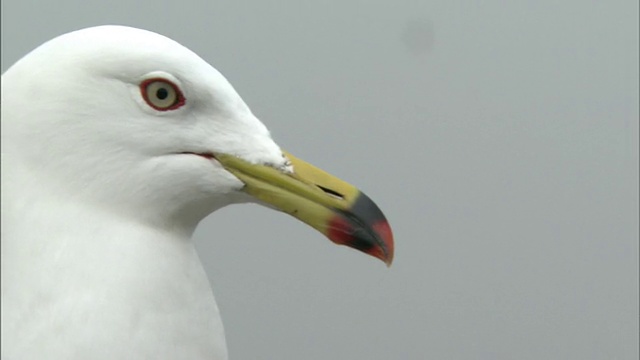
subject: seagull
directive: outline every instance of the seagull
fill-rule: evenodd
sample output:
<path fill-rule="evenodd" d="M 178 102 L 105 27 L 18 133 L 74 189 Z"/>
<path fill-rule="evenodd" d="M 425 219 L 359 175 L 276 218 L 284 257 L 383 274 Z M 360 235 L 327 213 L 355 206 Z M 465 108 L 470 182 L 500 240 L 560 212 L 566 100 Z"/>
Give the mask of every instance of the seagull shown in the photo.
<path fill-rule="evenodd" d="M 389 224 L 376 204 L 357 188 L 282 150 L 223 75 L 190 50 L 168 38 L 152 32 L 124 26 L 100 26 L 72 32 L 50 40 L 26 55 L 2 75 L 1 102 L 1 223 L 1 323 L 2 359 L 228 359 L 228 353 L 220 313 L 191 237 L 199 222 L 212 212 L 230 204 L 254 202 L 291 215 L 326 235 L 334 243 L 350 247 L 391 264 L 395 245 Z"/>

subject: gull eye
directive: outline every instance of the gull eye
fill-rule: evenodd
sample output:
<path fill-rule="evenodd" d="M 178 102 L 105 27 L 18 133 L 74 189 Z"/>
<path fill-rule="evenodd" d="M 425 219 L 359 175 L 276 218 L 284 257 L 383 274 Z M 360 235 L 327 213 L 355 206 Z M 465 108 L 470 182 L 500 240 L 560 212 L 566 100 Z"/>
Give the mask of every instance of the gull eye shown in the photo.
<path fill-rule="evenodd" d="M 185 104 L 185 100 L 183 94 L 177 86 L 168 80 L 156 78 L 154 79 L 147 79 L 140 84 L 140 87 L 142 95 L 147 104 L 156 110 L 162 111 L 173 110 L 178 108 Z"/>

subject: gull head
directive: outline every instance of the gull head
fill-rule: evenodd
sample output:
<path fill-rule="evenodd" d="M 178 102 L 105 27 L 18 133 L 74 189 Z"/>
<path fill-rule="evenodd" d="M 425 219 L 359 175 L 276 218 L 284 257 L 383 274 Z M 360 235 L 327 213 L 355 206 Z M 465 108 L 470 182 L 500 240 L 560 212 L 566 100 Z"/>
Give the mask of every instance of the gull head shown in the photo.
<path fill-rule="evenodd" d="M 216 209 L 232 203 L 254 201 L 292 215 L 320 231 L 336 243 L 358 249 L 390 264 L 393 257 L 393 241 L 389 225 L 379 209 L 366 195 L 351 185 L 283 151 L 273 140 L 267 128 L 253 113 L 223 75 L 193 52 L 172 40 L 152 32 L 121 26 L 102 26 L 73 32 L 56 38 L 42 45 L 20 60 L 2 76 L 2 156 L 10 165 L 3 169 L 24 177 L 6 177 L 17 185 L 26 178 L 37 179 L 38 191 L 126 216 L 144 222 L 194 228 L 199 221 Z"/>

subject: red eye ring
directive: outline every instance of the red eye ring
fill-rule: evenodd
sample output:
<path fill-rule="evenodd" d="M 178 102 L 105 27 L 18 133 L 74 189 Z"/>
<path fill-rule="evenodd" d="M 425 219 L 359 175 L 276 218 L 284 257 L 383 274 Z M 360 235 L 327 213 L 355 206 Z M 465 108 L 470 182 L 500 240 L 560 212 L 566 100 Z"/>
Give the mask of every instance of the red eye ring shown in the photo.
<path fill-rule="evenodd" d="M 179 87 L 169 80 L 162 78 L 151 78 L 143 81 L 140 85 L 141 94 L 147 105 L 158 111 L 166 111 L 178 109 L 184 105 L 186 100 Z"/>

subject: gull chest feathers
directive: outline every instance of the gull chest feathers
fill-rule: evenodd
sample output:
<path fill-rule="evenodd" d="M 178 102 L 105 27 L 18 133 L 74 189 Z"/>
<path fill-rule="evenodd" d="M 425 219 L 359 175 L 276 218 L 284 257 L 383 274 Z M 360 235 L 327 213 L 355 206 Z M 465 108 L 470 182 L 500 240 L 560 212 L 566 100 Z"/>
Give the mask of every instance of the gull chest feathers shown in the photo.
<path fill-rule="evenodd" d="M 283 151 L 225 78 L 196 54 L 166 37 L 143 30 L 117 26 L 102 26 L 69 33 L 43 44 L 13 65 L 2 78 L 2 359 L 228 359 L 221 318 L 208 281 L 190 238 L 199 221 L 215 210 L 233 203 L 255 202 L 289 214 L 315 228 L 336 244 L 349 246 L 391 264 L 393 257 L 393 237 L 387 221 L 376 205 L 357 188 Z"/>

